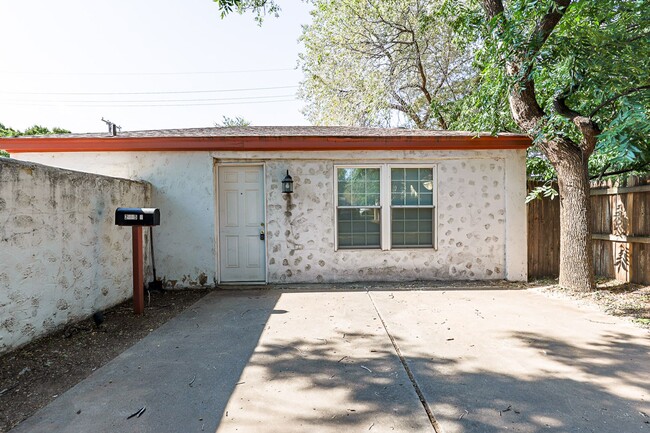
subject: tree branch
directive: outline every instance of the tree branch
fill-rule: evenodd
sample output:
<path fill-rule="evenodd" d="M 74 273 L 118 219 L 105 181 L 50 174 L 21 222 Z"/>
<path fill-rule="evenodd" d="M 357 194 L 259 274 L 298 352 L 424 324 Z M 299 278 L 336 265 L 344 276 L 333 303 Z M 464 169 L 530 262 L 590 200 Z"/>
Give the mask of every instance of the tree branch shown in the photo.
<path fill-rule="evenodd" d="M 562 96 L 554 98 L 553 105 L 555 110 L 561 115 L 572 121 L 580 131 L 583 137 L 583 139 L 580 145 L 581 150 L 586 153 L 587 156 L 591 154 L 595 148 L 597 137 L 601 132 L 600 128 L 598 126 L 590 117 L 581 115 L 581 114 L 569 108 L 566 104 L 566 97 Z"/>
<path fill-rule="evenodd" d="M 611 176 L 621 174 L 623 174 L 635 171 L 640 171 L 644 168 L 650 165 L 650 162 L 646 162 L 644 163 L 627 169 L 623 169 L 607 173 L 602 173 L 598 175 L 591 176 L 590 179 L 591 180 L 603 177 Z"/>
<path fill-rule="evenodd" d="M 390 104 L 395 108 L 407 114 L 416 125 L 418 129 L 424 129 L 426 125 L 424 124 L 422 120 L 409 104 L 396 92 L 392 91 L 392 96 L 394 97 L 398 104 Z M 401 106 L 401 109 L 396 107 L 396 105 Z"/>
<path fill-rule="evenodd" d="M 491 20 L 498 15 L 504 13 L 504 8 L 502 0 L 483 0 L 483 6 L 484 10 L 489 20 Z"/>
<path fill-rule="evenodd" d="M 537 25 L 531 35 L 538 35 L 535 41 L 537 45 L 535 53 L 542 47 L 561 19 L 566 11 L 572 0 L 554 0 L 555 7 L 550 9 Z"/>
<path fill-rule="evenodd" d="M 563 16 L 572 0 L 554 0 L 554 7 L 551 7 L 548 11 L 537 24 L 531 34 L 531 38 L 527 46 L 526 53 L 522 60 L 522 66 L 526 66 L 521 75 L 523 77 L 528 77 L 532 71 L 533 65 L 532 59 L 538 54 Z"/>
<path fill-rule="evenodd" d="M 589 115 L 589 117 L 592 117 L 605 107 L 611 104 L 622 97 L 626 96 L 630 94 L 644 90 L 650 89 L 650 84 L 646 85 L 631 88 L 626 90 L 606 100 L 597 106 Z"/>

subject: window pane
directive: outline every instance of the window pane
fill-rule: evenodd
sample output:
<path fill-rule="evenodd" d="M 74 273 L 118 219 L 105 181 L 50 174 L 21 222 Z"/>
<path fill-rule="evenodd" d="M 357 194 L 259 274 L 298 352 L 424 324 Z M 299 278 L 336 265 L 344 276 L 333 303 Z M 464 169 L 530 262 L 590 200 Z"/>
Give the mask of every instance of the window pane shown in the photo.
<path fill-rule="evenodd" d="M 378 233 L 369 233 L 367 236 L 367 241 L 368 245 L 379 245 L 380 243 L 380 234 Z"/>
<path fill-rule="evenodd" d="M 351 235 L 347 235 L 339 233 L 339 237 L 338 242 L 339 244 L 339 248 L 344 248 L 353 246 L 352 245 L 352 239 Z"/>
<path fill-rule="evenodd" d="M 338 185 L 338 198 L 340 206 L 374 206 L 379 204 L 380 180 L 379 182 L 380 172 L 380 168 L 339 168 L 337 173 Z"/>
<path fill-rule="evenodd" d="M 433 238 L 432 233 L 420 233 L 419 236 L 419 245 L 432 245 L 433 243 Z"/>
<path fill-rule="evenodd" d="M 405 177 L 406 181 L 413 182 L 417 182 L 419 179 L 419 169 L 417 168 L 406 168 L 404 169 L 405 173 Z"/>
<path fill-rule="evenodd" d="M 376 248 L 380 248 L 380 209 L 374 208 L 356 208 L 352 209 L 337 209 L 338 225 L 338 241 L 340 248 L 369 247 Z"/>
<path fill-rule="evenodd" d="M 405 190 L 404 173 L 405 169 L 401 168 L 391 168 L 391 203 L 394 205 L 405 205 Z"/>
<path fill-rule="evenodd" d="M 402 208 L 400 209 L 392 209 L 391 233 L 392 243 L 393 247 L 433 247 L 433 236 L 432 232 L 433 224 L 433 208 Z"/>
<path fill-rule="evenodd" d="M 422 208 L 417 210 L 418 214 L 418 219 L 421 221 L 432 221 L 433 209 L 434 208 Z"/>
<path fill-rule="evenodd" d="M 408 205 L 412 206 L 429 205 L 433 204 L 433 168 L 391 168 L 391 203 L 395 206 Z"/>
<path fill-rule="evenodd" d="M 406 183 L 406 205 L 419 205 L 419 183 L 420 177 L 418 168 L 409 168 L 405 169 Z"/>
<path fill-rule="evenodd" d="M 425 192 L 421 192 L 420 194 L 420 198 L 419 205 L 429 205 L 429 206 L 433 204 L 433 195 L 432 193 L 425 190 Z"/>

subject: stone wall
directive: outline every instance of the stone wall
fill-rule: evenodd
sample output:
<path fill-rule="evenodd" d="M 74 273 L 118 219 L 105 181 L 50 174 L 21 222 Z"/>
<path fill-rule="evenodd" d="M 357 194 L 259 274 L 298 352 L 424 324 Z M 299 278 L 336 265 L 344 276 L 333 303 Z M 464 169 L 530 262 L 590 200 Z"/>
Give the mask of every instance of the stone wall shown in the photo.
<path fill-rule="evenodd" d="M 326 160 L 316 161 L 272 161 L 267 163 L 268 204 L 267 209 L 269 265 L 268 277 L 270 282 L 307 282 L 380 281 L 475 279 L 506 279 L 506 224 L 505 163 L 501 158 L 465 159 L 448 159 L 428 162 L 437 163 L 438 183 L 438 248 L 398 249 L 387 251 L 376 249 L 353 250 L 341 249 L 335 252 L 334 162 Z M 295 193 L 290 195 L 281 194 L 277 180 L 288 169 L 292 174 L 295 184 Z M 388 161 L 401 164 L 405 160 Z"/>
<path fill-rule="evenodd" d="M 267 281 L 273 283 L 450 279 L 495 279 L 526 280 L 525 150 L 464 151 L 388 151 L 266 152 L 262 151 L 202 152 L 130 152 L 28 153 L 15 156 L 71 169 L 90 167 L 97 173 L 143 180 L 153 183 L 153 205 L 161 208 L 161 226 L 155 235 L 158 274 L 165 278 L 168 287 L 188 287 L 216 283 L 218 279 L 216 248 L 216 215 L 214 164 L 263 163 L 266 175 Z M 335 250 L 334 165 L 374 163 L 436 164 L 438 179 L 438 249 L 370 250 Z M 280 182 L 288 169 L 295 180 L 295 192 L 290 196 L 280 194 Z"/>
<path fill-rule="evenodd" d="M 129 298 L 132 294 L 131 230 L 127 227 L 114 226 L 114 209 L 121 206 L 150 206 L 151 186 L 146 183 L 65 170 L 0 157 L 0 354 L 68 323 L 76 321 Z M 148 234 L 145 238 L 146 263 L 148 263 Z M 151 279 L 148 265 L 145 278 Z"/>

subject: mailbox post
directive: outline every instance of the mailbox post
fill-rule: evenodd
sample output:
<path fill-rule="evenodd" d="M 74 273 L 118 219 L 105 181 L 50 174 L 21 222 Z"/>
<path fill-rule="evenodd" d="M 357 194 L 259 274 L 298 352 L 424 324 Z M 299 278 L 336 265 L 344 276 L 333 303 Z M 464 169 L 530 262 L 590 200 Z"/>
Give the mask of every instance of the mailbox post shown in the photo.
<path fill-rule="evenodd" d="M 160 211 L 156 208 L 117 208 L 115 212 L 115 224 L 119 226 L 132 226 L 133 268 L 133 289 L 134 313 L 139 315 L 144 313 L 144 275 L 143 252 L 143 237 L 142 228 L 146 226 L 155 226 L 160 225 Z"/>

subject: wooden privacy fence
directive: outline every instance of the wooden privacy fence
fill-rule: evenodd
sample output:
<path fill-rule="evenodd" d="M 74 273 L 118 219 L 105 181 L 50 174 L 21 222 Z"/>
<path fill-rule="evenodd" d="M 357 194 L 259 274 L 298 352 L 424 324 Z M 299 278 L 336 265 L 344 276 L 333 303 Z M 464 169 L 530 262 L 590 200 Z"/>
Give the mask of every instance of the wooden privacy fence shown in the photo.
<path fill-rule="evenodd" d="M 650 284 L 650 177 L 641 179 L 634 177 L 628 179 L 625 187 L 617 187 L 610 182 L 592 185 L 591 195 L 594 262 L 595 274 L 638 284 Z M 530 278 L 549 277 L 557 277 L 559 270 L 559 234 L 560 230 L 559 215 L 559 199 L 552 200 L 551 199 L 533 200 L 528 205 L 528 269 Z M 534 183 L 529 183 L 529 190 L 538 185 Z"/>

